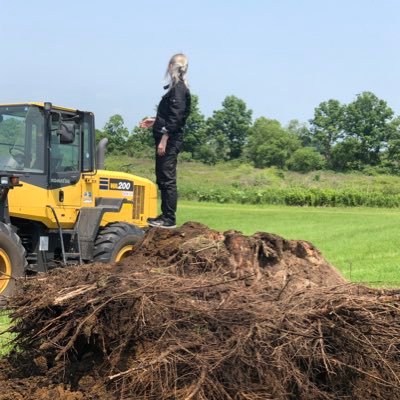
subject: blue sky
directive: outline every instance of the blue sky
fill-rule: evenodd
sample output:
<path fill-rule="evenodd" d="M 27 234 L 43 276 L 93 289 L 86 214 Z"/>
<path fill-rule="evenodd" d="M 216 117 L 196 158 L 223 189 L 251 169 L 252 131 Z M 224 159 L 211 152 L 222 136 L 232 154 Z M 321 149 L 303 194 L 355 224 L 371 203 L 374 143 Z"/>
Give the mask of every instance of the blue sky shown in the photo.
<path fill-rule="evenodd" d="M 392 0 L 296 0 L 214 0 L 188 1 L 168 0 L 127 1 L 121 0 L 108 1 L 98 0 L 59 2 L 46 0 L 26 2 L 2 2 L 0 27 L 2 55 L 0 59 L 0 103 L 30 101 L 51 101 L 56 104 L 94 111 L 99 129 L 115 113 L 121 114 L 130 130 L 143 116 L 151 115 L 162 94 L 163 77 L 169 57 L 176 52 L 185 52 L 190 60 L 189 75 L 192 92 L 199 95 L 201 111 L 208 117 L 219 107 L 226 95 L 241 97 L 253 111 L 254 117 L 264 116 L 277 119 L 285 125 L 291 118 L 306 121 L 312 117 L 314 108 L 322 101 L 335 98 L 343 102 L 351 102 L 357 93 L 369 90 L 386 101 L 400 115 L 400 1 Z"/>

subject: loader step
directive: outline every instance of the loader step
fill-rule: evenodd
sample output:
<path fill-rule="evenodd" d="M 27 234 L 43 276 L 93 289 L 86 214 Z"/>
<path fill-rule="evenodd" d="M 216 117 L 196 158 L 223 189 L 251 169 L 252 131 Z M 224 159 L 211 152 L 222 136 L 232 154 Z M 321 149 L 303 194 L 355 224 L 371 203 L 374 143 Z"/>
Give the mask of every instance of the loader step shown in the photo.
<path fill-rule="evenodd" d="M 65 257 L 68 259 L 79 259 L 80 255 L 80 253 L 65 253 Z"/>

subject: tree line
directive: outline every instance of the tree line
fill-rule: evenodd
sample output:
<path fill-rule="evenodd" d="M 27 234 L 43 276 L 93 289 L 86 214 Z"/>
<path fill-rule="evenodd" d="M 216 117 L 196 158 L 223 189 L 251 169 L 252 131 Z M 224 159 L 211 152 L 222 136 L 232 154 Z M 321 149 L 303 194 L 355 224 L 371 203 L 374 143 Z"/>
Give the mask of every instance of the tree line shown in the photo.
<path fill-rule="evenodd" d="M 225 98 L 220 109 L 214 111 L 211 117 L 207 118 L 200 112 L 198 96 L 192 95 L 191 113 L 186 124 L 184 147 L 180 157 L 188 161 L 194 160 L 209 164 L 234 160 L 245 163 L 252 163 L 256 168 L 275 167 L 303 172 L 322 169 L 328 169 L 336 171 L 362 171 L 368 173 L 400 173 L 399 161 L 400 153 L 400 119 L 384 100 L 380 99 L 372 92 L 362 92 L 350 104 L 343 104 L 334 99 L 322 102 L 315 108 L 313 117 L 306 124 L 293 119 L 284 127 L 279 121 L 263 117 L 257 118 L 253 123 L 252 112 L 244 101 L 232 95 Z M 101 130 L 97 130 L 97 140 L 106 136 L 109 140 L 108 151 L 112 154 L 125 154 L 135 157 L 154 157 L 154 145 L 152 136 L 148 129 L 136 127 L 130 132 L 121 115 L 113 115 Z"/>

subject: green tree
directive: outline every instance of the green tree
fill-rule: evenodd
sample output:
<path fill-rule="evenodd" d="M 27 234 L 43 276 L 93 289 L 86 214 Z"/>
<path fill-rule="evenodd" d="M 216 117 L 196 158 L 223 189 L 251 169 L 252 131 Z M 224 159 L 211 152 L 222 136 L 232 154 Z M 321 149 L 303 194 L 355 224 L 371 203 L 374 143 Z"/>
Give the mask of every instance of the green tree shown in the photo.
<path fill-rule="evenodd" d="M 258 168 L 262 168 L 272 166 L 276 166 L 280 168 L 284 168 L 289 158 L 300 146 L 300 141 L 297 136 L 283 128 L 278 121 L 261 117 L 256 120 L 249 132 L 249 137 L 248 142 L 245 148 L 245 152 L 249 160 Z"/>
<path fill-rule="evenodd" d="M 392 120 L 392 131 L 389 136 L 387 146 L 387 150 L 385 153 L 383 162 L 389 167 L 392 172 L 397 174 L 400 173 L 400 117 L 396 117 L 396 118 Z"/>
<path fill-rule="evenodd" d="M 307 125 L 308 124 L 302 123 L 296 119 L 291 119 L 293 120 L 290 120 L 286 128 L 289 132 L 295 135 L 299 138 L 301 142 L 303 147 L 311 146 L 312 144 L 312 139 L 311 135 L 310 130 Z"/>
<path fill-rule="evenodd" d="M 332 150 L 331 167 L 336 171 L 347 171 L 356 170 L 361 171 L 363 168 L 363 163 L 361 159 L 361 153 L 362 153 L 360 141 L 353 137 L 346 137 L 343 141 L 339 142 L 334 146 Z"/>
<path fill-rule="evenodd" d="M 191 153 L 193 157 L 197 159 L 201 158 L 199 149 L 206 144 L 206 134 L 205 130 L 206 126 L 206 121 L 204 115 L 200 111 L 199 104 L 199 100 L 198 95 L 192 94 L 191 99 L 191 107 L 190 114 L 186 122 L 184 130 L 184 138 L 183 151 Z"/>
<path fill-rule="evenodd" d="M 314 145 L 325 158 L 329 166 L 331 166 L 332 156 L 332 149 L 335 144 L 344 137 L 343 125 L 343 121 L 345 113 L 345 106 L 341 104 L 338 100 L 331 99 L 327 101 L 320 103 L 318 107 L 314 111 L 314 118 L 310 120 L 311 127 L 310 131 L 311 139 L 311 144 Z"/>
<path fill-rule="evenodd" d="M 222 103 L 222 109 L 214 111 L 212 117 L 208 119 L 206 132 L 209 145 L 214 149 L 220 160 L 230 160 L 238 158 L 242 155 L 243 148 L 246 142 L 249 129 L 251 125 L 252 117 L 252 110 L 247 109 L 246 103 L 242 100 L 234 96 L 227 96 Z"/>
<path fill-rule="evenodd" d="M 131 133 L 125 144 L 126 154 L 136 157 L 143 157 L 148 158 L 153 157 L 154 153 L 155 153 L 154 140 L 151 129 L 145 128 L 140 128 L 139 126 L 135 126 L 131 132 Z"/>
<path fill-rule="evenodd" d="M 95 130 L 96 144 L 98 144 L 100 140 L 106 137 L 106 136 L 105 132 L 101 130 L 96 128 Z"/>
<path fill-rule="evenodd" d="M 394 118 L 394 113 L 384 100 L 379 99 L 376 95 L 370 92 L 364 92 L 356 96 L 356 100 L 349 104 L 346 108 L 343 126 L 348 136 L 356 139 L 360 143 L 358 156 L 362 164 L 374 166 L 380 164 L 383 152 L 387 147 L 388 142 L 395 136 L 398 129 L 399 123 L 398 118 Z"/>
<path fill-rule="evenodd" d="M 288 168 L 291 170 L 301 172 L 310 172 L 310 171 L 323 169 L 325 165 L 325 160 L 323 156 L 314 148 L 310 147 L 302 147 L 294 151 L 287 163 Z"/>
<path fill-rule="evenodd" d="M 110 117 L 109 121 L 105 125 L 103 131 L 103 135 L 108 138 L 108 151 L 113 154 L 126 154 L 126 143 L 129 137 L 129 132 L 128 128 L 124 126 L 124 121 L 121 115 L 117 114 Z"/>
<path fill-rule="evenodd" d="M 214 145 L 214 142 L 210 143 L 209 142 L 199 146 L 199 147 L 196 151 L 196 159 L 206 164 L 210 165 L 214 165 L 219 161 L 221 161 L 221 156 L 217 153 L 216 148 Z"/>

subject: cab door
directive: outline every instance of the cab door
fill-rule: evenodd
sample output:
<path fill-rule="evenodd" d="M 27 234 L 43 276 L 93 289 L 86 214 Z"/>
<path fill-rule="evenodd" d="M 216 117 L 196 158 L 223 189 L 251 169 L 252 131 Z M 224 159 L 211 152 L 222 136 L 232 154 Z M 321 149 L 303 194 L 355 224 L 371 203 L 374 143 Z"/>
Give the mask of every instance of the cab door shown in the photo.
<path fill-rule="evenodd" d="M 69 114 L 65 115 L 58 113 L 52 120 L 52 127 L 50 135 L 49 152 L 49 188 L 54 200 L 54 204 L 61 207 L 73 207 L 80 208 L 82 200 L 82 190 L 80 182 L 81 178 L 81 127 Z"/>

